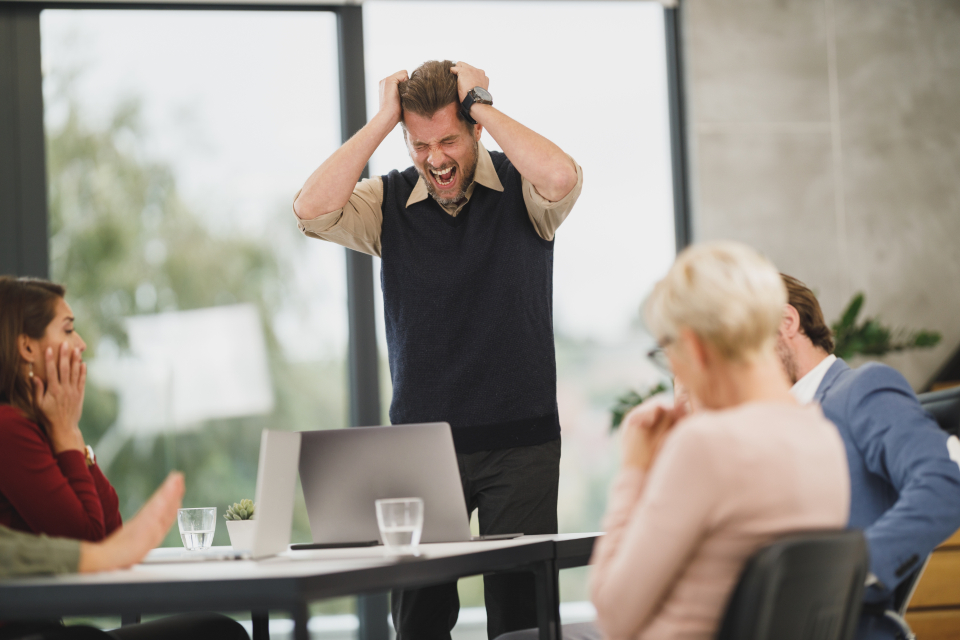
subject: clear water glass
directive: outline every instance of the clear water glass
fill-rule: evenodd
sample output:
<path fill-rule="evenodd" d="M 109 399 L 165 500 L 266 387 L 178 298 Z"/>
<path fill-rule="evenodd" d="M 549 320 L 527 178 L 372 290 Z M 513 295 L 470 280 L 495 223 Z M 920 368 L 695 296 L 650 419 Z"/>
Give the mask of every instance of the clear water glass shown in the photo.
<path fill-rule="evenodd" d="M 181 537 L 184 547 L 189 551 L 209 548 L 212 544 L 215 532 L 217 511 L 216 507 L 209 507 L 205 508 L 183 508 L 178 510 L 178 524 Z"/>
<path fill-rule="evenodd" d="M 423 525 L 424 504 L 421 498 L 412 497 L 410 498 L 383 499 L 375 500 L 377 520 L 381 537 L 387 553 L 393 555 L 418 555 L 417 549 L 421 537 Z"/>

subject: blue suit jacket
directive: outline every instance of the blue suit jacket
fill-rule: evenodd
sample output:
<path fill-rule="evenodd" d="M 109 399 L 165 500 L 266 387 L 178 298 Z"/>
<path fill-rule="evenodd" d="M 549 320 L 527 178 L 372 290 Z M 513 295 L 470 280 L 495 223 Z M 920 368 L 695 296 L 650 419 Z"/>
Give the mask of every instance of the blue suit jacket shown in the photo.
<path fill-rule="evenodd" d="M 889 600 L 895 587 L 921 563 L 936 546 L 960 528 L 960 465 L 949 457 L 947 445 L 948 436 L 922 408 L 907 381 L 893 368 L 873 362 L 854 370 L 840 359 L 830 367 L 813 398 L 821 404 L 825 416 L 838 427 L 846 448 L 851 479 L 851 510 L 849 527 L 864 530 L 870 553 L 870 567 L 884 587 L 870 586 L 864 598 L 869 602 L 883 602 Z"/>

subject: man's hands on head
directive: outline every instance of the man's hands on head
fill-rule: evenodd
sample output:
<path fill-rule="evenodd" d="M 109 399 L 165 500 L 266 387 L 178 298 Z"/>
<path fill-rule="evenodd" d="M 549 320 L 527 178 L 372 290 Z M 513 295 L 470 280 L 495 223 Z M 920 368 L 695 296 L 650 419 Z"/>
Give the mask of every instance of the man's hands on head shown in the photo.
<path fill-rule="evenodd" d="M 185 490 L 183 475 L 178 472 L 171 472 L 161 486 L 143 506 L 136 516 L 103 541 L 98 543 L 82 542 L 78 572 L 89 572 L 104 571 L 129 567 L 143 559 L 146 554 L 161 542 L 176 518 Z"/>
<path fill-rule="evenodd" d="M 402 111 L 399 93 L 399 84 L 409 79 L 407 70 L 401 70 L 382 80 L 379 85 L 379 98 L 380 104 L 379 111 L 395 126 L 401 121 L 402 115 Z"/>
<path fill-rule="evenodd" d="M 489 79 L 482 70 L 461 61 L 451 68 L 451 72 L 457 75 L 458 79 L 458 93 L 460 102 L 462 103 L 470 91 L 474 88 L 479 86 L 485 90 L 489 88 Z"/>
<path fill-rule="evenodd" d="M 575 188 L 578 182 L 578 172 L 575 163 L 555 144 L 514 120 L 491 105 L 475 104 L 471 107 L 470 117 L 483 127 L 497 143 L 523 177 L 533 184 L 538 194 L 550 202 L 559 202 Z M 460 61 L 450 69 L 458 77 L 458 94 L 461 104 L 469 92 L 477 86 L 489 90 L 489 78 L 482 70 Z"/>
<path fill-rule="evenodd" d="M 674 427 L 686 414 L 686 402 L 675 405 L 668 399 L 657 397 L 649 400 L 636 407 L 627 414 L 621 422 L 623 466 L 649 471 L 659 452 L 666 437 Z"/>

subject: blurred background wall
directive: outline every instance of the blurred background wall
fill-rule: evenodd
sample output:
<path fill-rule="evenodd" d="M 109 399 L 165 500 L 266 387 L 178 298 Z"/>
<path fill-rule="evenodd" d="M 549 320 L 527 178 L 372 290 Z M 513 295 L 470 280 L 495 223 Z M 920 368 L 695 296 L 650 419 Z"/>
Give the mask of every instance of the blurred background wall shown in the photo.
<path fill-rule="evenodd" d="M 921 390 L 960 345 L 960 32 L 960 2 L 951 0 L 711 0 L 683 3 L 696 240 L 728 238 L 746 241 L 766 253 L 782 270 L 803 280 L 819 294 L 828 322 L 836 318 L 856 291 L 866 293 L 865 314 L 880 316 L 887 324 L 939 331 L 944 337 L 936 348 L 888 356 L 885 360 L 905 374 L 914 387 Z"/>

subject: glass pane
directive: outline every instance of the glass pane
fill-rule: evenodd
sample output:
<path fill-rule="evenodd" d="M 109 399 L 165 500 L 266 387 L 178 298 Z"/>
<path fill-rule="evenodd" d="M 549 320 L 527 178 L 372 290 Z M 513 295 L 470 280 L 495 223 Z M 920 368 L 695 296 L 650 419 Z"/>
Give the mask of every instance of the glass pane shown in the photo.
<path fill-rule="evenodd" d="M 497 108 L 558 144 L 582 166 L 586 182 L 580 200 L 557 234 L 555 254 L 555 329 L 558 363 L 558 388 L 563 440 L 559 518 L 562 532 L 598 531 L 605 504 L 607 487 L 619 463 L 610 433 L 610 407 L 629 388 L 642 392 L 661 381 L 644 357 L 653 342 L 639 324 L 639 306 L 655 280 L 663 274 L 675 255 L 663 13 L 659 4 L 638 2 L 374 2 L 364 2 L 368 115 L 377 112 L 379 80 L 403 68 L 410 71 L 428 59 L 463 60 L 486 70 Z M 585 570 L 563 571 L 561 596 L 566 602 L 566 622 L 591 617 L 590 607 L 576 604 L 586 599 Z M 370 163 L 373 176 L 411 165 L 398 127 L 379 148 Z M 460 581 L 463 607 L 477 607 L 483 602 L 480 580 Z M 470 627 L 471 614 L 461 614 L 460 638 L 482 631 L 482 616 Z M 486 132 L 481 141 L 489 149 L 500 149 Z"/>
<path fill-rule="evenodd" d="M 302 180 L 341 143 L 335 17 L 327 12 L 45 11 L 41 15 L 49 176 L 51 276 L 66 284 L 79 330 L 88 342 L 90 370 L 82 429 L 119 494 L 123 516 L 129 519 L 170 468 L 186 472 L 185 506 L 216 506 L 222 515 L 227 505 L 254 495 L 261 429 L 339 428 L 346 425 L 345 399 L 346 299 L 343 248 L 306 239 L 297 232 L 291 206 Z M 310 534 L 302 499 L 298 498 L 293 539 L 308 542 Z M 213 544 L 230 544 L 221 518 Z M 175 527 L 165 543 L 181 545 Z"/>

